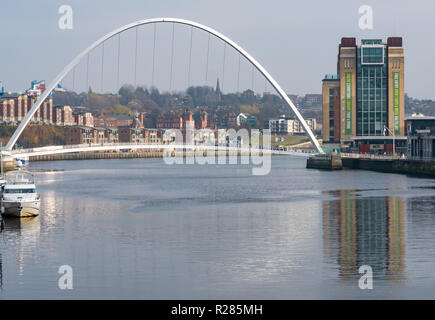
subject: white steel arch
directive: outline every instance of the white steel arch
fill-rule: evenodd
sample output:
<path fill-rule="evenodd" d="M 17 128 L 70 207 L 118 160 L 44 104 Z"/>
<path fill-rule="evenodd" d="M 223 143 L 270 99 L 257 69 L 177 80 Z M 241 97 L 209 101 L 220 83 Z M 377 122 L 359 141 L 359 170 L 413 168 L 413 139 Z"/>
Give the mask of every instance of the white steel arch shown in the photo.
<path fill-rule="evenodd" d="M 233 41 L 222 34 L 211 28 L 195 22 L 183 19 L 173 18 L 153 18 L 151 19 L 140 20 L 121 27 L 107 34 L 96 41 L 82 52 L 65 67 L 50 84 L 29 111 L 20 124 L 6 145 L 6 150 L 11 150 L 34 114 L 43 102 L 49 95 L 52 91 L 62 80 L 80 61 L 101 44 L 114 36 L 127 30 L 141 25 L 166 22 L 173 23 L 177 23 L 191 26 L 202 30 L 214 35 L 235 49 L 254 65 L 257 70 L 264 76 L 275 89 L 297 117 L 315 148 L 320 153 L 324 153 L 318 141 L 300 113 L 284 91 L 269 73 L 246 51 Z"/>

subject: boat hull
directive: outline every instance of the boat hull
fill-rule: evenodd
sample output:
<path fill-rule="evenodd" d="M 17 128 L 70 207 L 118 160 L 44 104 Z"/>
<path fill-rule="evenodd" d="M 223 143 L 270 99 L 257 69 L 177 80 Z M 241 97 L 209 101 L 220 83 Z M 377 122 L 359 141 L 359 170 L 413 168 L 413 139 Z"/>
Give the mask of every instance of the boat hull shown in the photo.
<path fill-rule="evenodd" d="M 33 217 L 39 215 L 40 207 L 40 202 L 38 201 L 10 202 L 6 201 L 2 201 L 1 207 L 1 211 L 4 216 L 21 217 Z"/>

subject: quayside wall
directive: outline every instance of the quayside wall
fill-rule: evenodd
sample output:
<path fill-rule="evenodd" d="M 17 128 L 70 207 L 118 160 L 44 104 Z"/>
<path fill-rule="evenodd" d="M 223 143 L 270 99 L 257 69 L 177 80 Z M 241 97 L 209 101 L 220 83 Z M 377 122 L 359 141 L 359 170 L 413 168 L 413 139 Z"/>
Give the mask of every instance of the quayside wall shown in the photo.
<path fill-rule="evenodd" d="M 315 155 L 307 159 L 307 160 L 306 168 L 311 168 L 329 170 L 338 170 L 342 169 L 342 159 L 340 156 L 334 155 Z"/>
<path fill-rule="evenodd" d="M 342 158 L 343 167 L 347 168 L 368 170 L 391 173 L 399 173 L 408 174 L 423 175 L 428 176 L 435 177 L 435 161 L 410 160 L 404 159 L 390 159 L 392 160 L 384 159 L 350 159 Z"/>
<path fill-rule="evenodd" d="M 425 176 L 430 177 L 435 177 L 435 160 L 430 161 L 403 159 L 382 159 L 364 158 L 342 157 L 334 155 L 332 156 L 316 156 L 310 157 L 307 161 L 307 168 L 325 169 L 329 170 L 346 169 L 356 169 L 377 171 L 379 172 L 408 174 Z"/>
<path fill-rule="evenodd" d="M 89 151 L 85 152 L 63 153 L 46 155 L 41 155 L 29 156 L 29 161 L 43 161 L 66 160 L 79 160 L 102 159 L 116 159 L 139 158 L 162 158 L 164 154 L 163 150 L 150 149 L 150 150 L 135 151 L 125 152 L 93 152 Z M 227 156 L 233 156 L 250 155 L 250 152 L 230 151 L 226 151 L 225 154 Z M 193 155 L 198 153 L 194 153 L 190 152 L 186 153 L 184 150 L 183 155 L 184 157 Z M 208 151 L 204 151 L 203 155 L 205 156 L 209 155 L 210 156 L 213 152 Z M 222 155 L 215 151 L 215 156 Z M 172 156 L 175 156 L 175 152 L 172 150 Z M 263 155 L 260 151 L 259 156 Z"/>

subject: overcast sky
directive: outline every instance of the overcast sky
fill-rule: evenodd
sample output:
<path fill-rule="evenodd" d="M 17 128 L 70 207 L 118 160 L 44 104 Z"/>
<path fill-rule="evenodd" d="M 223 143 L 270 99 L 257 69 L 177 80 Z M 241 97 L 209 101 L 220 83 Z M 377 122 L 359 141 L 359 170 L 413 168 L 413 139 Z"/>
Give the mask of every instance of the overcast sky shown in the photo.
<path fill-rule="evenodd" d="M 325 73 L 336 73 L 337 46 L 342 36 L 354 36 L 358 38 L 381 38 L 385 40 L 388 36 L 402 36 L 405 50 L 405 90 L 410 96 L 435 99 L 435 65 L 434 61 L 435 47 L 434 33 L 435 0 L 403 1 L 394 0 L 370 1 L 344 0 L 315 1 L 311 0 L 298 1 L 216 0 L 104 0 L 61 0 L 2 0 L 0 12 L 0 27 L 2 43 L 0 47 L 0 78 L 8 91 L 21 91 L 28 88 L 31 80 L 44 79 L 48 83 L 80 52 L 98 38 L 116 28 L 137 20 L 163 16 L 189 19 L 209 26 L 224 34 L 239 44 L 260 62 L 289 94 L 321 93 L 321 81 Z M 188 84 L 199 85 L 214 85 L 218 76 L 222 82 L 226 92 L 236 90 L 238 55 L 228 46 L 225 50 L 225 68 L 223 68 L 223 44 L 215 39 L 210 42 L 209 69 L 205 71 L 206 61 L 207 35 L 199 31 L 193 32 L 191 74 L 188 81 L 188 69 L 190 38 L 190 28 L 177 25 L 175 29 L 175 44 L 172 89 L 184 89 Z M 90 57 L 89 82 L 93 90 L 107 92 L 116 90 L 116 54 L 117 43 L 115 39 L 105 45 L 104 79 L 101 84 L 101 51 L 96 50 Z M 163 92 L 170 87 L 171 26 L 162 24 L 157 26 L 155 73 L 155 83 Z M 145 26 L 138 29 L 138 45 L 137 84 L 151 86 L 153 30 L 153 26 Z M 120 83 L 133 83 L 135 35 L 133 30 L 122 36 Z M 360 30 L 358 8 L 365 4 L 373 6 L 374 30 Z M 58 10 L 63 3 L 73 7 L 73 30 L 61 30 L 58 26 L 59 15 Z M 252 87 L 252 70 L 250 66 L 242 62 L 239 85 L 240 90 Z M 73 83 L 76 90 L 85 90 L 86 62 L 77 67 Z M 258 73 L 254 75 L 254 89 L 258 92 L 270 89 Z M 71 75 L 62 82 L 65 87 L 71 88 L 73 84 Z"/>

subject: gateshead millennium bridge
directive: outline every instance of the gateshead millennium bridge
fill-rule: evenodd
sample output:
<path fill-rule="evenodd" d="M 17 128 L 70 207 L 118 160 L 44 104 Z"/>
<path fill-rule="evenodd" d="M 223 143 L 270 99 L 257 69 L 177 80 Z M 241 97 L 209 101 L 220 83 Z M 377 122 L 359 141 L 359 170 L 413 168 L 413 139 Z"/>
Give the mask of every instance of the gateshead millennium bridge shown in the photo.
<path fill-rule="evenodd" d="M 86 57 L 94 50 L 111 38 L 128 30 L 144 25 L 161 23 L 180 24 L 190 26 L 206 32 L 218 38 L 228 45 L 235 49 L 238 53 L 247 59 L 265 78 L 276 91 L 301 123 L 313 146 L 318 153 L 324 153 L 318 141 L 302 116 L 296 107 L 281 87 L 262 65 L 240 46 L 229 38 L 215 30 L 207 26 L 192 21 L 175 18 L 152 18 L 138 21 L 128 24 L 113 31 L 103 36 L 83 51 L 68 64 L 47 87 L 23 119 L 5 147 L 2 151 L 4 155 L 23 156 L 29 156 L 39 154 L 43 151 L 13 150 L 16 143 L 25 128 L 29 123 L 35 113 L 44 101 L 62 80 L 70 72 Z M 51 146 L 42 152 L 45 154 L 55 153 L 78 152 L 97 150 L 116 150 L 120 149 L 120 145 L 108 145 L 103 148 L 95 146 L 82 146 L 74 148 L 68 147 L 55 148 Z M 149 145 L 143 145 L 142 148 L 149 148 Z M 293 151 L 288 154 L 298 154 Z"/>

